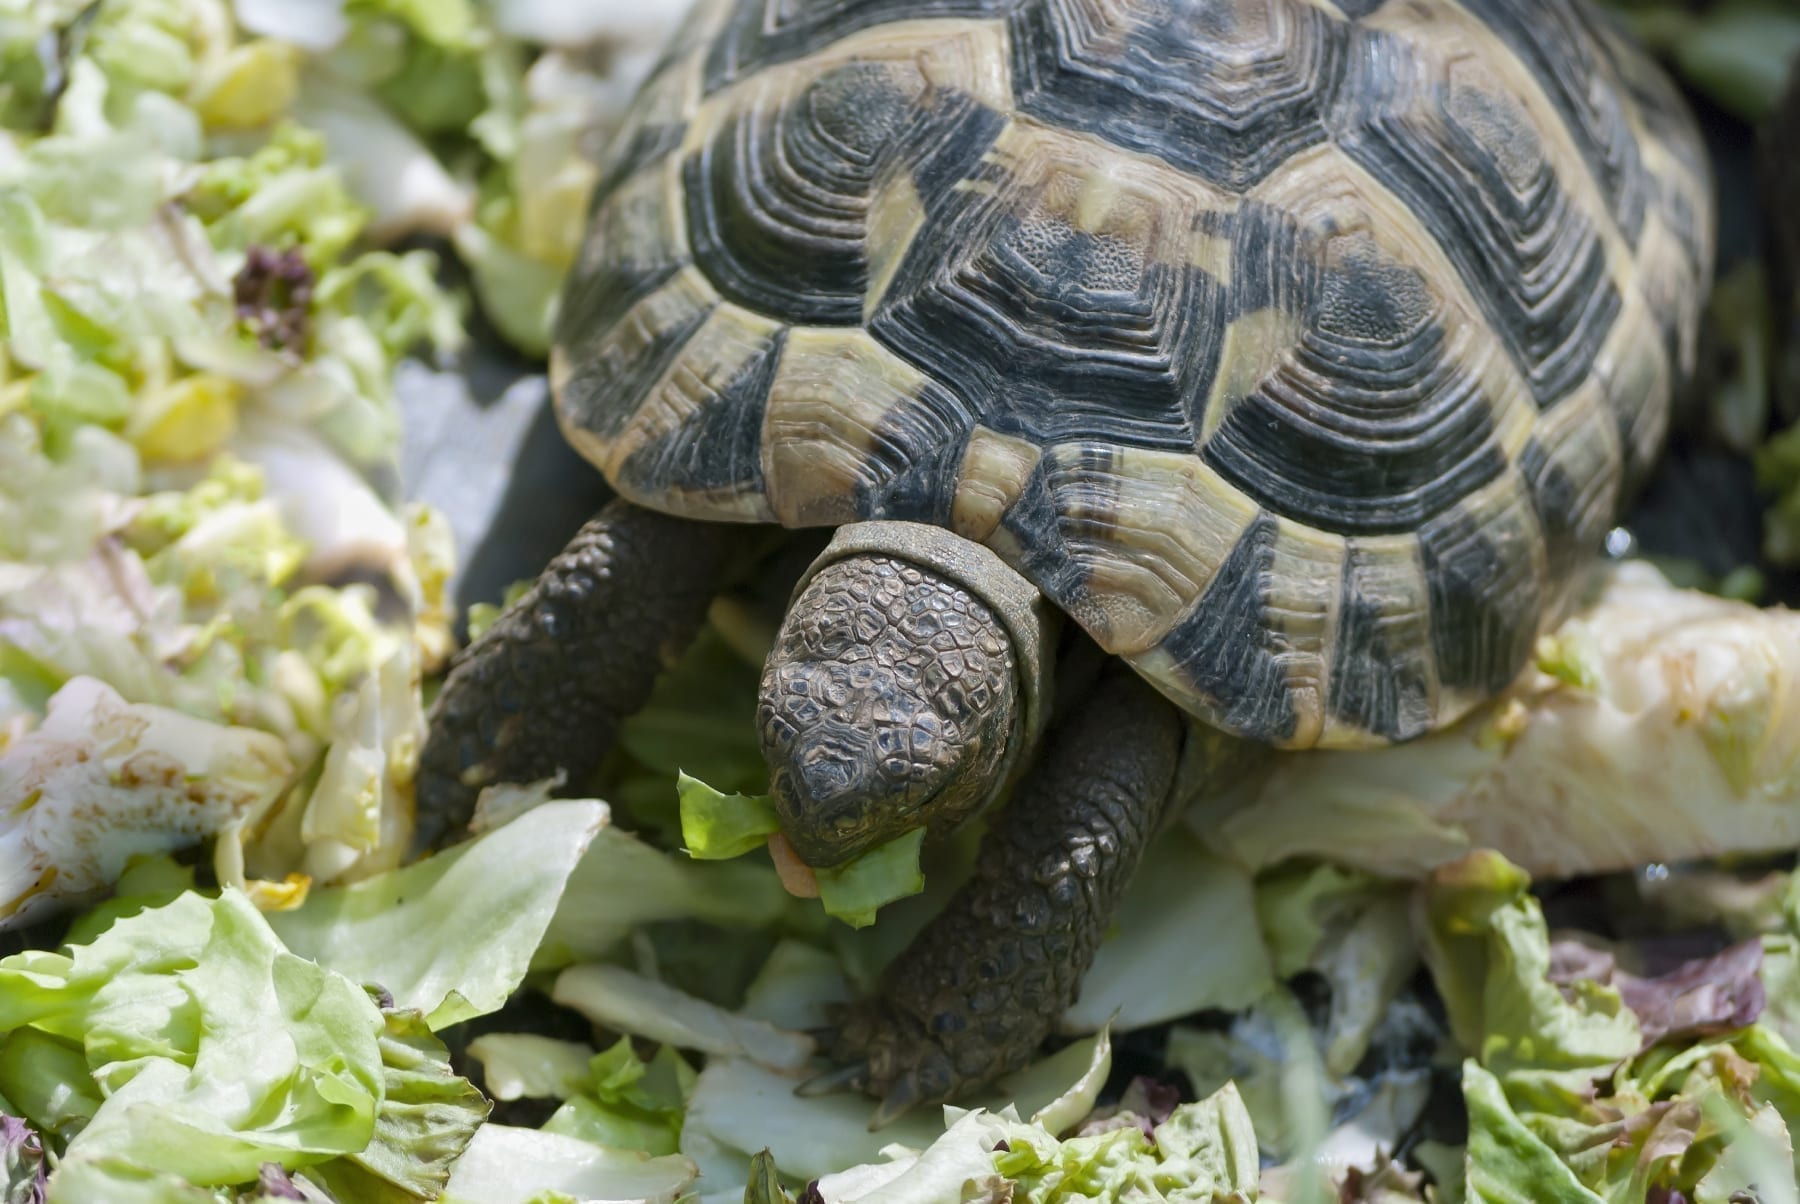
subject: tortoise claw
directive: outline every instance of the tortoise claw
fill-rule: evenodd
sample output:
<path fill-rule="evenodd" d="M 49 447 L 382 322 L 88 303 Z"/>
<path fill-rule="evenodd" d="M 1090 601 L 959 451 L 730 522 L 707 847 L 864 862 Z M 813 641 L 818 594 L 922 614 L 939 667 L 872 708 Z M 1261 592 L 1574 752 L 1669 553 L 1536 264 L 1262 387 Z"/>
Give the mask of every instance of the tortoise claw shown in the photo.
<path fill-rule="evenodd" d="M 886 1127 L 917 1106 L 922 1099 L 915 1074 L 907 1074 L 892 1087 L 876 1109 L 868 1124 L 869 1131 L 874 1132 Z"/>
<path fill-rule="evenodd" d="M 799 1096 L 810 1098 L 851 1090 L 858 1091 L 863 1090 L 868 1082 L 870 1068 L 865 1060 L 826 1071 L 807 1080 L 796 1087 L 794 1092 Z"/>

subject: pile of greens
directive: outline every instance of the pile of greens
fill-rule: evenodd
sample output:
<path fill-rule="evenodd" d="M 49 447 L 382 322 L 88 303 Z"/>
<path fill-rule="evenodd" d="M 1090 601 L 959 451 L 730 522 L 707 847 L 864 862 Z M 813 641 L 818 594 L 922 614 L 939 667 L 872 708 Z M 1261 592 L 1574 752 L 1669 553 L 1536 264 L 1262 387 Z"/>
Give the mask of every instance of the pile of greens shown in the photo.
<path fill-rule="evenodd" d="M 1454 730 L 1383 753 L 1288 757 L 1222 796 L 1199 798 L 1149 856 L 1052 1050 L 981 1097 L 868 1131 L 869 1100 L 793 1093 L 820 1066 L 810 1032 L 863 992 L 969 869 L 980 825 L 936 849 L 912 835 L 795 894 L 763 847 L 772 830 L 751 718 L 765 634 L 727 602 L 623 733 L 589 799 L 552 799 L 552 783 L 488 790 L 471 842 L 403 865 L 425 702 L 453 644 L 448 524 L 428 507 L 395 500 L 396 370 L 413 354 L 453 366 L 478 312 L 516 352 L 541 357 L 606 139 L 683 3 L 638 10 L 536 0 L 0 0 L 0 942 L 0 1179 L 0 1202 L 51 1201 L 874 1202 L 1067 1201 L 1795 1201 L 1800 1084 L 1800 879 L 1759 852 L 1800 845 L 1800 617 L 1685 589 L 1643 562 L 1615 566 L 1513 691 Z M 1778 406 L 1767 286 L 1753 261 L 1722 279 L 1710 320 L 1732 366 L 1709 396 L 1706 430 L 1755 460 L 1771 498 L 1765 564 L 1791 562 L 1800 461 Z M 1618 4 L 1699 93 L 1748 122 L 1772 111 L 1800 23 L 1780 0 Z"/>

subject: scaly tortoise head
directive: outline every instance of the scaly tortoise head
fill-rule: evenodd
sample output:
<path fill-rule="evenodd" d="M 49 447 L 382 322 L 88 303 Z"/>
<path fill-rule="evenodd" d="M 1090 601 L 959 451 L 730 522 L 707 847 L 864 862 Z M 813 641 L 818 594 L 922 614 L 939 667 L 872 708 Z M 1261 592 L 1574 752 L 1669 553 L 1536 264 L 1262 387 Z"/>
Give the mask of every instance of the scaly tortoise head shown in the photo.
<path fill-rule="evenodd" d="M 1675 383 L 1690 366 L 1713 257 L 1710 173 L 1693 123 L 1661 72 L 1579 0 L 705 0 L 646 85 L 608 157 L 589 236 L 564 298 L 553 371 L 562 430 L 628 500 L 688 517 L 815 526 L 885 518 L 932 524 L 988 546 L 1090 634 L 1192 714 L 1226 731 L 1281 747 L 1352 746 L 1406 739 L 1452 720 L 1513 679 L 1659 448 Z"/>

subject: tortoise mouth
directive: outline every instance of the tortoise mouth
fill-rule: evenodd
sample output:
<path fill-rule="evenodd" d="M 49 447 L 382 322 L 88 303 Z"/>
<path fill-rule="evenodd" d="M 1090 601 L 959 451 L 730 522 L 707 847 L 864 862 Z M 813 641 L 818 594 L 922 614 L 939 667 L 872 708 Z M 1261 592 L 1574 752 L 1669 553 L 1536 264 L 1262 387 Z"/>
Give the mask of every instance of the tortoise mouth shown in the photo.
<path fill-rule="evenodd" d="M 866 758 L 849 749 L 834 750 L 837 754 L 820 749 L 797 765 L 781 765 L 771 774 L 771 789 L 782 832 L 801 861 L 812 868 L 832 868 L 851 860 L 888 838 L 875 821 L 880 813 L 912 810 L 881 805 L 878 777 Z"/>

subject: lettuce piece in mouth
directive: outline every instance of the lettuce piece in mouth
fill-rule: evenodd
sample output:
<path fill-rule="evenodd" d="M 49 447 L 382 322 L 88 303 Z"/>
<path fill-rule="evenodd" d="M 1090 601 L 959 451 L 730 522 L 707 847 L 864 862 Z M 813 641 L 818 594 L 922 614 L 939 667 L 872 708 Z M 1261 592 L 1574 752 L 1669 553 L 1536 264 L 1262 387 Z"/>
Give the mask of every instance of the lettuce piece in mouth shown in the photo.
<path fill-rule="evenodd" d="M 819 869 L 795 865 L 784 870 L 784 880 L 794 874 L 809 880 L 826 913 L 858 929 L 873 924 L 879 908 L 925 889 L 920 856 L 926 832 L 921 827 L 868 850 L 843 865 Z M 728 860 L 746 855 L 780 835 L 780 824 L 770 795 L 725 794 L 682 771 L 677 777 L 682 831 L 687 853 L 698 860 Z"/>
<path fill-rule="evenodd" d="M 766 795 L 725 794 L 682 771 L 677 782 L 683 839 L 689 855 L 699 860 L 725 860 L 742 856 L 764 845 L 768 838 L 781 830 L 771 797 Z"/>
<path fill-rule="evenodd" d="M 869 850 L 841 866 L 815 871 L 819 897 L 826 913 L 858 929 L 872 925 L 880 908 L 897 900 L 917 894 L 924 889 L 924 877 L 919 858 L 926 830 L 920 827 Z"/>

